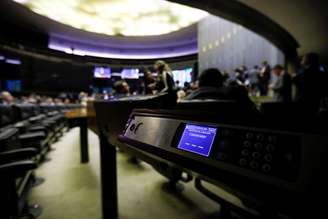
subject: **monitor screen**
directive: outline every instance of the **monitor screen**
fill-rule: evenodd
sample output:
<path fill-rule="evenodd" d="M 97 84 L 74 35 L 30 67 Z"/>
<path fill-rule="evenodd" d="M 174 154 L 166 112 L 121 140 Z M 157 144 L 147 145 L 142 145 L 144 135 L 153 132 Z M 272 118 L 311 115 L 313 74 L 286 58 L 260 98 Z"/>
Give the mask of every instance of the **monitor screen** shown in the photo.
<path fill-rule="evenodd" d="M 95 67 L 94 70 L 94 78 L 111 78 L 111 68 L 107 67 Z"/>
<path fill-rule="evenodd" d="M 198 154 L 203 156 L 208 157 L 210 153 L 215 137 L 216 136 L 217 128 L 196 125 L 190 124 L 186 124 L 182 136 L 178 145 L 178 148 L 182 150 Z"/>
<path fill-rule="evenodd" d="M 8 80 L 7 79 L 6 84 L 5 86 L 7 91 L 12 92 L 20 92 L 22 90 L 21 86 L 22 88 L 21 84 L 21 80 Z"/>
<path fill-rule="evenodd" d="M 121 73 L 121 78 L 124 79 L 139 79 L 139 69 L 123 69 Z"/>
<path fill-rule="evenodd" d="M 174 79 L 174 81 L 179 81 L 179 86 L 183 86 L 185 82 L 186 82 L 190 83 L 192 80 L 192 73 L 193 69 L 191 68 L 185 68 L 187 69 L 178 70 L 174 70 L 172 71 Z"/>

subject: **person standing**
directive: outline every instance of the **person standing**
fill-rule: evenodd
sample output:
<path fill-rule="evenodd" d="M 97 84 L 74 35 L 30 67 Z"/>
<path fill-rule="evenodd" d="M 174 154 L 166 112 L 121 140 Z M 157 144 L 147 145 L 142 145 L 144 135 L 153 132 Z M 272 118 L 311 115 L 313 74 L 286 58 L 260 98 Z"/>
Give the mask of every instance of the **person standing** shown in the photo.
<path fill-rule="evenodd" d="M 249 85 L 250 93 L 252 96 L 256 96 L 256 95 L 258 91 L 259 76 L 260 72 L 259 73 L 259 68 L 257 65 L 252 68 L 254 69 L 251 69 L 248 73 L 248 81 Z"/>
<path fill-rule="evenodd" d="M 328 85 L 327 87 L 328 81 L 327 76 L 320 70 L 319 61 L 319 55 L 315 53 L 308 53 L 302 58 L 301 63 L 302 68 L 300 73 L 293 78 L 293 83 L 296 89 L 295 102 L 300 103 L 303 109 L 311 113 L 315 113 L 319 111 L 320 103 L 323 98 L 328 96 Z"/>
<path fill-rule="evenodd" d="M 271 68 L 267 61 L 265 61 L 262 63 L 262 67 L 260 73 L 259 82 L 260 88 L 260 92 L 261 96 L 266 96 L 268 93 L 268 87 L 271 77 Z"/>
<path fill-rule="evenodd" d="M 177 100 L 177 91 L 174 80 L 173 75 L 170 68 L 168 64 L 163 61 L 160 60 L 155 63 L 154 67 L 156 70 L 157 74 L 157 78 L 154 84 L 149 85 L 150 88 L 155 90 L 156 92 L 157 90 L 157 94 L 166 94 L 166 103 L 167 107 L 170 107 L 175 105 Z"/>
<path fill-rule="evenodd" d="M 116 82 L 115 81 L 114 86 L 115 94 L 113 95 L 117 98 L 121 98 L 122 97 L 129 96 L 130 94 L 130 88 L 128 84 L 125 80 L 121 80 Z"/>
<path fill-rule="evenodd" d="M 292 81 L 291 77 L 284 69 L 281 65 L 276 65 L 272 70 L 272 72 L 275 76 L 276 74 L 277 80 L 269 87 L 273 90 L 274 94 L 274 98 L 273 96 L 274 101 L 281 102 L 290 102 L 292 98 L 291 97 Z"/>
<path fill-rule="evenodd" d="M 159 91 L 157 92 L 160 93 L 169 92 L 173 92 L 175 89 L 175 82 L 173 78 L 173 75 L 170 68 L 168 64 L 163 61 L 160 60 L 156 62 L 154 67 L 158 75 L 155 84 L 155 90 Z"/>

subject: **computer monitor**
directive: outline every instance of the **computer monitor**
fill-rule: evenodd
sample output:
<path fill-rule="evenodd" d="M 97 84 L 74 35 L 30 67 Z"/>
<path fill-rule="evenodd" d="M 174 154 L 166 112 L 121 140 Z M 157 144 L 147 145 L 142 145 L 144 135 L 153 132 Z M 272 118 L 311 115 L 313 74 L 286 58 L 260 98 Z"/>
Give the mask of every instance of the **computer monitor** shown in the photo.
<path fill-rule="evenodd" d="M 184 68 L 186 69 L 178 70 L 173 70 L 172 72 L 174 80 L 175 81 L 179 81 L 179 86 L 184 86 L 182 85 L 186 82 L 190 83 L 192 80 L 192 73 L 193 69 L 191 68 Z"/>
<path fill-rule="evenodd" d="M 139 79 L 139 69 L 135 69 L 131 68 L 133 69 L 123 69 L 121 73 L 121 78 L 124 79 Z"/>
<path fill-rule="evenodd" d="M 22 89 L 22 85 L 21 80 L 6 80 L 5 85 L 5 89 L 10 92 L 20 92 Z"/>
<path fill-rule="evenodd" d="M 95 67 L 94 70 L 94 78 L 103 78 L 103 79 L 107 78 L 111 78 L 111 68 L 107 67 Z"/>

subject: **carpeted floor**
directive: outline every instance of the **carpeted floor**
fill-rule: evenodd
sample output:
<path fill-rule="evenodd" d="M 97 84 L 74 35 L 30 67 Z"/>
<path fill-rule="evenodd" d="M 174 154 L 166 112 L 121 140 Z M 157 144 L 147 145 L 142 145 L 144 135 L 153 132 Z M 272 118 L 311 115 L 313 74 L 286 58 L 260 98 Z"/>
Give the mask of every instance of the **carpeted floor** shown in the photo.
<path fill-rule="evenodd" d="M 80 164 L 79 137 L 79 129 L 72 129 L 70 132 L 66 133 L 60 141 L 53 145 L 54 150 L 50 152 L 48 156 L 51 160 L 41 165 L 36 172 L 37 176 L 45 178 L 46 181 L 41 185 L 33 189 L 30 198 L 30 203 L 37 203 L 43 206 L 43 213 L 39 219 L 101 219 L 100 185 L 99 164 L 99 144 L 97 136 L 89 130 L 89 142 L 90 162 L 87 164 Z M 148 165 L 143 163 L 139 166 L 128 163 L 126 154 L 118 153 L 119 219 L 150 219 L 154 218 L 159 219 L 197 219 L 208 218 L 210 214 L 218 210 L 219 205 L 211 201 L 198 192 L 197 192 L 192 183 L 187 184 L 182 194 L 177 195 L 166 192 L 162 189 L 162 185 L 166 180 Z M 224 193 L 225 197 L 239 201 L 234 198 Z M 218 192 L 224 192 L 213 187 Z"/>

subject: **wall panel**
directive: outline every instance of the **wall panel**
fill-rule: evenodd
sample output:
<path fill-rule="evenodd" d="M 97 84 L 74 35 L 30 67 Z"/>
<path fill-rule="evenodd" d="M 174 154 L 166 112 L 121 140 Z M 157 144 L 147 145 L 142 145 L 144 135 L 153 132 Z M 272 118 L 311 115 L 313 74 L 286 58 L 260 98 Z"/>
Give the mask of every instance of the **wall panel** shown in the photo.
<path fill-rule="evenodd" d="M 199 70 L 200 72 L 208 68 L 218 68 L 232 73 L 234 69 L 243 65 L 244 65 L 251 69 L 254 65 L 260 65 L 264 60 L 268 61 L 271 65 L 284 64 L 284 54 L 267 40 L 251 31 L 239 25 L 218 17 L 210 15 L 199 22 L 198 27 L 199 64 Z"/>

